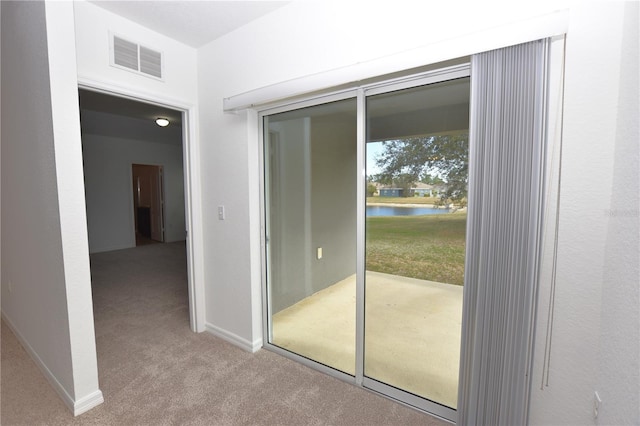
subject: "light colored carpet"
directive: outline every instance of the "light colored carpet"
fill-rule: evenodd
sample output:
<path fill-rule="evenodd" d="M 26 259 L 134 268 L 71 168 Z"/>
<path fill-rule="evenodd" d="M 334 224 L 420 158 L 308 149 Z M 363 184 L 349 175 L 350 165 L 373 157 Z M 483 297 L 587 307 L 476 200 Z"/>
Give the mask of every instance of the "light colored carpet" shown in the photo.
<path fill-rule="evenodd" d="M 5 425 L 339 425 L 446 425 L 444 422 L 318 372 L 266 350 L 251 354 L 206 333 L 196 334 L 189 331 L 184 244 L 157 244 L 91 256 L 99 377 L 105 403 L 76 418 L 72 416 L 3 322 L 1 345 L 2 350 L 0 424 Z"/>
<path fill-rule="evenodd" d="M 365 301 L 365 375 L 394 386 L 454 408 L 457 404 L 457 393 L 462 310 L 462 287 L 374 272 L 367 272 Z M 273 343 L 299 354 L 353 375 L 355 370 L 355 274 L 321 291 L 274 315 L 273 324 Z"/>

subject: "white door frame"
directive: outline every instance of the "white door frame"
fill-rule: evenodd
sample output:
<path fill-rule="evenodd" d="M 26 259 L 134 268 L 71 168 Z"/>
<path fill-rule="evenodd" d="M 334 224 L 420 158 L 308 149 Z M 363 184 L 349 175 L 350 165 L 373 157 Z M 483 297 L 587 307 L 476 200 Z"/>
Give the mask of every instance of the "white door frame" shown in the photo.
<path fill-rule="evenodd" d="M 190 327 L 193 332 L 201 332 L 205 330 L 205 298 L 203 258 L 203 226 L 201 212 L 201 191 L 198 148 L 197 141 L 197 107 L 187 102 L 165 98 L 156 94 L 138 92 L 133 89 L 79 77 L 78 82 L 79 88 L 137 101 L 153 104 L 178 110 L 183 114 L 182 134 L 183 144 L 183 158 L 185 201 L 185 213 L 188 283 Z"/>

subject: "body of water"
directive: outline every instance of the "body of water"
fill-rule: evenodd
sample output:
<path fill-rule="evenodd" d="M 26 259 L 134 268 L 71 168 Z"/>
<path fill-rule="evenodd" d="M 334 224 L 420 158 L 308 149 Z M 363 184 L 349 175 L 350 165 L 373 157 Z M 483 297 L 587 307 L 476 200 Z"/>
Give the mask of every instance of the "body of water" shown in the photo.
<path fill-rule="evenodd" d="M 442 208 L 416 207 L 380 206 L 366 206 L 366 217 L 385 216 L 400 216 L 421 215 L 444 214 L 448 213 L 449 209 Z"/>

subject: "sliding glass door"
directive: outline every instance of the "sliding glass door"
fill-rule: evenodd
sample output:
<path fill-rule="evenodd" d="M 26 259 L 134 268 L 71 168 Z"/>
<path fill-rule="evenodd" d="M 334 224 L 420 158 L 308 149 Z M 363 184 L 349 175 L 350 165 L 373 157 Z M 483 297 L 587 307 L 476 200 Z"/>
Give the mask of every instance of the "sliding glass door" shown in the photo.
<path fill-rule="evenodd" d="M 366 175 L 370 189 L 367 199 L 364 343 L 364 376 L 375 380 L 371 385 L 387 385 L 386 394 L 398 389 L 451 408 L 456 408 L 460 352 L 462 309 L 462 287 L 464 279 L 466 212 L 468 170 L 469 77 L 369 96 L 366 101 L 367 145 Z"/>
<path fill-rule="evenodd" d="M 463 65 L 409 79 L 385 83 L 262 112 L 264 168 L 265 324 L 266 346 L 314 367 L 454 421 L 457 396 L 465 242 L 468 147 L 469 90 L 468 66 Z"/>
<path fill-rule="evenodd" d="M 350 375 L 355 375 L 356 243 L 356 193 L 357 183 L 356 160 L 357 145 L 356 132 L 356 103 L 354 98 L 271 115 L 264 117 L 266 214 L 269 331 L 272 344 Z"/>

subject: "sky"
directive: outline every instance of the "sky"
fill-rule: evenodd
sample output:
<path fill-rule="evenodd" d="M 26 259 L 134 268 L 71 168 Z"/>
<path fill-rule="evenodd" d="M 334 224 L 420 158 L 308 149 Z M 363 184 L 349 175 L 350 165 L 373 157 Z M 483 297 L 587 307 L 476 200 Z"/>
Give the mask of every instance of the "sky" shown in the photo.
<path fill-rule="evenodd" d="M 381 172 L 380 168 L 376 166 L 375 158 L 381 153 L 383 152 L 383 142 L 371 142 L 366 144 L 366 158 L 367 176 L 375 175 Z"/>

